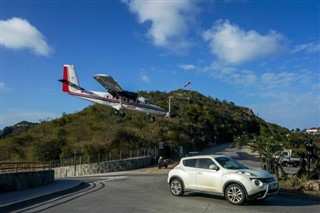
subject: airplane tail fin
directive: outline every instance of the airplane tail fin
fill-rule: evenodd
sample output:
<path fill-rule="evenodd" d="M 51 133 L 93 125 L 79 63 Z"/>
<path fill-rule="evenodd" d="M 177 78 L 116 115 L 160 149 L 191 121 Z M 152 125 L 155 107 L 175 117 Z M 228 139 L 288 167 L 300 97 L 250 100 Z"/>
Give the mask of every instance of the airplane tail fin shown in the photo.
<path fill-rule="evenodd" d="M 79 83 L 75 69 L 74 65 L 64 65 L 63 72 L 63 79 L 59 80 L 60 81 L 63 83 L 62 88 L 63 92 L 75 92 L 80 90 L 81 88 L 79 84 Z"/>

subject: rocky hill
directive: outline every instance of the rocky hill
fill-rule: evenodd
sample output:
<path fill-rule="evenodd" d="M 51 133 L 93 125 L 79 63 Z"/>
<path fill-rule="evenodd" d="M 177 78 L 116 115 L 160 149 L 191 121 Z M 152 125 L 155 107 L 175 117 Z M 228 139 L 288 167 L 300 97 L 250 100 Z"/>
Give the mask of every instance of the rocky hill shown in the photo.
<path fill-rule="evenodd" d="M 3 139 L 7 137 L 18 135 L 18 134 L 23 132 L 37 125 L 37 123 L 33 123 L 25 121 L 22 121 L 12 126 L 6 127 L 0 132 L 0 139 Z"/>
<path fill-rule="evenodd" d="M 287 129 L 265 122 L 246 107 L 236 106 L 234 103 L 205 96 L 197 92 L 177 90 L 167 93 L 157 91 L 151 92 L 138 92 L 143 96 L 152 100 L 156 104 L 168 110 L 168 99 L 171 98 L 171 108 L 172 114 L 171 118 L 157 117 L 155 123 L 150 123 L 146 115 L 129 113 L 124 117 L 114 115 L 113 109 L 100 105 L 93 105 L 73 114 L 64 114 L 58 119 L 42 122 L 38 125 L 26 122 L 22 122 L 12 127 L 4 128 L 0 142 L 0 160 L 52 160 L 60 158 L 68 158 L 73 156 L 73 152 L 76 148 L 82 156 L 90 156 L 107 152 L 116 153 L 134 150 L 158 147 L 159 142 L 166 142 L 166 150 L 174 156 L 182 146 L 185 151 L 200 150 L 209 145 L 218 144 L 234 141 L 241 135 L 260 135 L 262 129 L 272 129 L 272 132 L 281 132 L 288 133 Z"/>

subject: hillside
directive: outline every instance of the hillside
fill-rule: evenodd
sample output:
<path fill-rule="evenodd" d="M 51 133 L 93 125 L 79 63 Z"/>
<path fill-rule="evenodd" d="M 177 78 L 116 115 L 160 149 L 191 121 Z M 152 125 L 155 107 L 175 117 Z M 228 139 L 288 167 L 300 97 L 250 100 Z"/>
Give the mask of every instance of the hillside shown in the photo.
<path fill-rule="evenodd" d="M 12 136 L 17 135 L 22 132 L 26 131 L 26 130 L 35 126 L 36 125 L 38 124 L 34 123 L 33 123 L 25 121 L 22 121 L 14 125 L 9 127 L 5 127 L 1 132 L 0 130 L 0 139 L 1 139 Z"/>
<path fill-rule="evenodd" d="M 229 142 L 233 141 L 243 134 L 252 135 L 260 135 L 261 129 L 273 129 L 272 131 L 287 133 L 287 129 L 267 123 L 257 116 L 248 108 L 237 106 L 233 102 L 223 101 L 206 96 L 194 91 L 183 91 L 179 90 L 167 93 L 159 92 L 140 92 L 140 94 L 152 100 L 156 104 L 168 110 L 168 98 L 171 97 L 172 104 L 171 106 L 172 114 L 171 118 L 158 117 L 155 123 L 150 123 L 145 115 L 128 113 L 124 118 L 114 115 L 112 109 L 101 105 L 93 105 L 73 114 L 63 114 L 61 118 L 50 121 L 45 121 L 22 132 L 0 140 L 0 160 L 5 161 L 44 161 L 62 158 L 69 158 L 73 156 L 73 150 L 77 149 L 84 156 L 91 156 L 101 153 L 135 150 L 142 148 L 157 147 L 160 141 L 166 142 L 168 148 L 173 149 L 173 154 L 177 155 L 179 146 L 183 146 L 185 152 L 192 150 L 200 150 L 208 145 Z"/>

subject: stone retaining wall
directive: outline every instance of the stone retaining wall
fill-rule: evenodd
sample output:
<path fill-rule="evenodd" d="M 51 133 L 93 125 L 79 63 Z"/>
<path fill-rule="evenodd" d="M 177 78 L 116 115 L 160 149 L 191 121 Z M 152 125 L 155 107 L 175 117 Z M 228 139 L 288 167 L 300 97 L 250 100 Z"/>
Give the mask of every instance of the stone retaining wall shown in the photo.
<path fill-rule="evenodd" d="M 55 178 L 63 178 L 73 176 L 91 175 L 94 174 L 113 172 L 129 170 L 147 167 L 151 165 L 151 157 L 149 156 L 145 156 L 147 157 L 142 157 L 125 159 L 121 160 L 113 161 L 109 161 L 97 163 L 85 164 L 73 166 L 64 167 L 60 167 L 54 168 L 55 174 Z"/>
<path fill-rule="evenodd" d="M 8 173 L 0 174 L 0 192 L 4 192 L 15 191 L 24 189 L 31 188 L 48 184 L 54 182 L 54 171 L 52 170 L 44 170 L 44 171 L 22 172 L 12 173 Z"/>

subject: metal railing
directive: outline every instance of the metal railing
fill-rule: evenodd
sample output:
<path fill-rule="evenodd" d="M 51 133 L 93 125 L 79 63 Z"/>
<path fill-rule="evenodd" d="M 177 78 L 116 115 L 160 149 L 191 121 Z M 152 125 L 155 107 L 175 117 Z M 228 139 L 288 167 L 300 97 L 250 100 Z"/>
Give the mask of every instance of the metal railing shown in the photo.
<path fill-rule="evenodd" d="M 159 150 L 156 148 L 144 148 L 146 149 L 142 149 L 133 151 L 122 152 L 124 151 L 114 152 L 102 153 L 90 156 L 84 156 L 79 153 L 70 158 L 61 159 L 52 161 L 50 163 L 53 168 L 57 167 L 68 166 L 79 165 L 84 164 L 97 163 L 111 161 L 123 160 L 126 159 L 139 157 L 152 156 L 157 157 L 159 154 Z"/>
<path fill-rule="evenodd" d="M 43 170 L 48 170 L 56 167 L 69 166 L 77 165 L 94 163 L 98 163 L 108 161 L 122 160 L 124 159 L 140 157 L 149 156 L 158 156 L 159 149 L 155 148 L 146 148 L 144 149 L 140 149 L 135 151 L 121 152 L 123 151 L 115 152 L 110 152 L 102 154 L 98 154 L 93 156 L 86 156 L 88 157 L 83 156 L 79 153 L 76 153 L 73 158 L 55 160 L 48 162 L 0 162 L 0 173 L 6 173 L 25 172 Z"/>
<path fill-rule="evenodd" d="M 48 170 L 52 169 L 52 166 L 50 162 L 49 163 L 47 162 L 41 163 L 43 162 L 0 162 L 0 173 L 9 173 L 24 172 L 35 171 L 44 170 Z"/>

